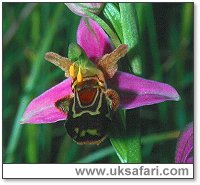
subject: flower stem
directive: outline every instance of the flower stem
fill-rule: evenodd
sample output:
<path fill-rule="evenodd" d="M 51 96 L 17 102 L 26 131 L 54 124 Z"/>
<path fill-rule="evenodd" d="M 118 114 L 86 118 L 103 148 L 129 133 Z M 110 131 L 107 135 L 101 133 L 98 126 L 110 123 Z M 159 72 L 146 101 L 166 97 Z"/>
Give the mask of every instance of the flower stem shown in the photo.
<path fill-rule="evenodd" d="M 139 38 L 138 23 L 137 16 L 134 3 L 119 3 L 120 10 L 121 16 L 121 20 L 122 28 L 124 43 L 128 45 L 129 49 L 128 56 L 130 65 L 131 65 L 133 73 L 139 75 L 141 75 L 142 71 L 142 68 L 141 59 L 139 55 L 139 48 L 140 50 L 139 43 Z"/>
<path fill-rule="evenodd" d="M 119 3 L 120 10 L 121 16 L 122 31 L 123 33 L 124 43 L 128 45 L 129 49 L 128 56 L 129 60 L 129 64 L 131 65 L 133 73 L 139 75 L 141 75 L 142 71 L 142 67 L 141 60 L 139 54 L 139 43 L 138 22 L 135 7 L 136 6 L 132 3 Z M 140 119 L 139 110 L 128 110 L 126 113 L 126 130 L 128 137 L 127 144 L 126 142 L 127 148 L 127 153 L 128 153 L 127 157 L 127 162 L 130 163 L 141 163 L 141 145 L 140 124 Z"/>

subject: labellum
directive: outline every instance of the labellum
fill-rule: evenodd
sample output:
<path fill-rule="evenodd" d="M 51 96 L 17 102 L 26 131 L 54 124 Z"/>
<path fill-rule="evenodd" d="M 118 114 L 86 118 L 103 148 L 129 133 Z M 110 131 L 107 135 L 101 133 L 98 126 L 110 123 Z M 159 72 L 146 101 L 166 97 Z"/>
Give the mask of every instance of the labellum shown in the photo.
<path fill-rule="evenodd" d="M 120 102 L 119 101 L 119 96 L 116 91 L 107 88 L 107 85 L 105 79 L 113 77 L 117 70 L 117 61 L 127 53 L 127 45 L 123 44 L 121 45 L 112 52 L 103 56 L 96 65 L 91 61 L 87 57 L 84 51 L 79 45 L 75 44 L 69 45 L 68 58 L 63 57 L 55 53 L 51 52 L 46 53 L 45 59 L 59 67 L 65 72 L 65 77 L 72 77 L 72 82 L 71 86 L 73 94 L 69 96 L 69 95 L 55 102 L 55 106 L 61 111 L 68 114 L 65 126 L 69 135 L 79 144 L 99 144 L 106 138 L 108 130 L 112 123 L 113 115 L 118 107 Z"/>

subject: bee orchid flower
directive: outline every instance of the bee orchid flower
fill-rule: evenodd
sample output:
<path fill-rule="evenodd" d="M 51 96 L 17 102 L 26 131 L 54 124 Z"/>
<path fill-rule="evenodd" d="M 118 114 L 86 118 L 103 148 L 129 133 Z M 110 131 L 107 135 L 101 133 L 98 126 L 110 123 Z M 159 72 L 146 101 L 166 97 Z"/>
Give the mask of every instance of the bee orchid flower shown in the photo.
<path fill-rule="evenodd" d="M 146 79 L 127 73 L 119 71 L 117 63 L 121 57 L 125 56 L 128 51 L 127 45 L 122 44 L 117 48 L 113 50 L 109 38 L 102 28 L 94 21 L 89 18 L 82 18 L 77 31 L 77 44 L 71 44 L 69 47 L 68 58 L 63 57 L 55 53 L 51 52 L 46 53 L 45 59 L 59 67 L 64 71 L 67 78 L 62 82 L 51 88 L 30 102 L 22 118 L 21 123 L 30 123 L 34 124 L 53 123 L 62 120 L 68 120 L 65 125 L 70 136 L 79 144 L 98 144 L 104 140 L 106 136 L 106 129 L 112 119 L 112 115 L 118 108 L 131 109 L 147 105 L 150 105 L 170 100 L 179 100 L 179 95 L 173 87 L 167 84 Z"/>

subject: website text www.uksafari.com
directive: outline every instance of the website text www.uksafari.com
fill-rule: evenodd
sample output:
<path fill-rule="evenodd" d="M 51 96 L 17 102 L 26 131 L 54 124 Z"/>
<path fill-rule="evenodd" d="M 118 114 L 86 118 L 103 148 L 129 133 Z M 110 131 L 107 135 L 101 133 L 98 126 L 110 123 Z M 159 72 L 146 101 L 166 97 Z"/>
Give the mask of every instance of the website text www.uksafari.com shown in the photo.
<path fill-rule="evenodd" d="M 101 167 L 95 168 L 88 168 L 90 167 L 84 168 L 75 168 L 75 172 L 77 176 L 109 176 L 125 177 L 169 177 L 176 176 L 174 177 L 183 176 L 181 177 L 185 176 L 185 177 L 189 176 L 190 172 L 190 169 L 186 167 L 180 167 L 176 166 L 172 167 L 167 167 L 161 168 L 160 166 L 150 167 L 146 167 L 143 165 L 140 166 L 135 168 L 135 167 L 129 168 L 131 167 L 124 167 L 120 166 L 108 168 L 99 168 Z"/>

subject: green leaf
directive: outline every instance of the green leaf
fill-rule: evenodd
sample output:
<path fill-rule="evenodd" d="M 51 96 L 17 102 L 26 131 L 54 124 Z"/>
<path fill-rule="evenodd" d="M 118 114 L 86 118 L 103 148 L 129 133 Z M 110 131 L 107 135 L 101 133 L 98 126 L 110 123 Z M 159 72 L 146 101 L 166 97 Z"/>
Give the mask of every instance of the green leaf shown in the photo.
<path fill-rule="evenodd" d="M 121 16 L 121 24 L 122 28 L 123 36 L 124 43 L 128 45 L 129 49 L 128 55 L 129 61 L 132 67 L 132 71 L 137 75 L 141 75 L 142 73 L 142 66 L 140 57 L 139 52 L 139 37 L 137 16 L 135 8 L 135 5 L 132 3 L 119 3 L 120 10 Z"/>
<path fill-rule="evenodd" d="M 103 11 L 104 16 L 110 21 L 116 32 L 122 43 L 123 43 L 123 36 L 121 24 L 121 18 L 119 10 L 113 3 L 106 3 L 106 4 Z"/>
<path fill-rule="evenodd" d="M 141 147 L 140 128 L 140 124 L 139 111 L 137 110 L 131 111 L 133 110 L 128 110 L 124 116 L 121 116 L 121 122 L 117 122 L 117 120 L 120 120 L 119 118 L 115 120 L 115 126 L 111 133 L 111 142 L 118 156 L 122 163 L 141 163 Z M 134 5 L 133 3 L 119 3 L 120 10 L 121 16 L 121 20 L 123 36 L 124 43 L 129 46 L 128 59 L 129 57 L 129 63 L 133 68 L 133 72 L 136 74 L 142 74 L 141 64 L 141 60 L 139 58 L 139 52 L 138 48 L 139 42 L 139 36 L 137 22 L 137 18 Z"/>
<path fill-rule="evenodd" d="M 26 125 L 25 129 L 26 135 L 26 139 L 27 137 L 26 142 L 27 142 L 26 147 L 26 159 L 28 163 L 37 163 L 38 161 L 39 156 L 38 153 L 38 148 L 39 140 L 38 133 L 39 129 L 38 125 Z"/>
<path fill-rule="evenodd" d="M 111 142 L 114 147 L 115 150 L 119 158 L 122 163 L 140 163 L 141 159 L 141 155 L 138 155 L 139 152 L 140 154 L 140 146 L 141 146 L 140 142 L 140 138 L 138 137 L 129 137 L 125 138 L 118 138 L 120 139 L 114 138 L 116 139 L 111 138 Z"/>
<path fill-rule="evenodd" d="M 140 124 L 139 120 L 134 119 L 139 117 L 139 113 L 138 111 L 134 111 L 128 110 L 125 116 L 120 117 L 121 113 L 117 114 L 117 116 L 114 120 L 114 124 L 115 124 L 110 133 L 110 140 L 119 158 L 122 163 L 140 163 L 141 161 L 141 147 L 140 128 Z"/>

